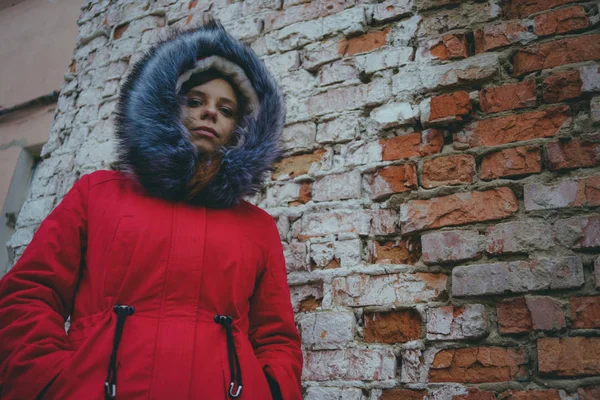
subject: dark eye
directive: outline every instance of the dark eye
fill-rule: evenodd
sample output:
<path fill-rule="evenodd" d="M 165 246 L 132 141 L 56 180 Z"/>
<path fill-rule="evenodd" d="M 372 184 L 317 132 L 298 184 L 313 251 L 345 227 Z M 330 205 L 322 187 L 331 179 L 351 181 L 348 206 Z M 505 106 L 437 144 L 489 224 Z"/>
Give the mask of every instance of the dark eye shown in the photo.
<path fill-rule="evenodd" d="M 196 98 L 192 98 L 187 100 L 187 106 L 190 107 L 195 108 L 201 106 L 202 104 L 201 100 L 200 100 Z"/>
<path fill-rule="evenodd" d="M 222 107 L 218 110 L 226 117 L 229 118 L 233 117 L 234 113 L 233 110 L 227 107 Z"/>

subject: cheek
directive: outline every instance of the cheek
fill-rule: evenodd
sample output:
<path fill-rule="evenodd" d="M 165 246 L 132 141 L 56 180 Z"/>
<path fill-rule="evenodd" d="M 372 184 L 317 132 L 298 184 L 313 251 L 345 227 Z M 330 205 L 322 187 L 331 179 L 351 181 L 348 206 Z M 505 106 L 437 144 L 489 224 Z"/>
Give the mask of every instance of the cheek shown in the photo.
<path fill-rule="evenodd" d="M 225 143 L 229 143 L 231 141 L 236 125 L 235 121 L 233 120 L 227 120 L 223 122 L 222 126 L 223 138 Z"/>

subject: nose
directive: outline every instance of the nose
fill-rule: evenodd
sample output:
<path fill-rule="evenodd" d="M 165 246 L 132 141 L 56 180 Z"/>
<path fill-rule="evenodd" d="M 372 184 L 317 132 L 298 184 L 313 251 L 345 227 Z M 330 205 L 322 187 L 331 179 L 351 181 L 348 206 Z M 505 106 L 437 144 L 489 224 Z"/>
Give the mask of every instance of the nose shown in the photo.
<path fill-rule="evenodd" d="M 210 105 L 205 105 L 201 110 L 201 114 L 200 116 L 202 120 L 208 119 L 214 122 L 216 122 L 217 112 L 216 108 L 214 106 Z"/>

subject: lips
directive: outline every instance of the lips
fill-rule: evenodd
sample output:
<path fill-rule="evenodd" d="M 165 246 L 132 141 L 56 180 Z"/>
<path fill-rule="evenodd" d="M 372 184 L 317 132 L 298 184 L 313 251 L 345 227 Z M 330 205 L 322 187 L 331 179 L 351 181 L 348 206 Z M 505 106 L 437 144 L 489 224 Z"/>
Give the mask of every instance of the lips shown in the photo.
<path fill-rule="evenodd" d="M 191 133 L 196 137 L 200 137 L 217 138 L 218 136 L 215 130 L 211 128 L 207 127 L 199 127 L 192 129 Z"/>

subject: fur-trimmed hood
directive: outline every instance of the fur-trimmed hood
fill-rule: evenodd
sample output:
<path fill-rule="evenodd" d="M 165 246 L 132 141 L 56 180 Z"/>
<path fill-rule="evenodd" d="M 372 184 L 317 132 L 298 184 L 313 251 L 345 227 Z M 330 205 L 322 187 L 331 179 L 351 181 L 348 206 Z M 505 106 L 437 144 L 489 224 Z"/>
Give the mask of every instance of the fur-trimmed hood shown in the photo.
<path fill-rule="evenodd" d="M 254 194 L 261 189 L 265 174 L 281 154 L 280 138 L 285 117 L 285 110 L 282 95 L 274 80 L 263 63 L 250 48 L 233 38 L 217 22 L 211 22 L 205 26 L 179 34 L 153 47 L 132 68 L 121 90 L 116 115 L 116 129 L 120 167 L 134 176 L 151 195 L 170 200 L 185 200 L 192 203 L 221 208 L 237 204 L 243 197 Z M 260 105 L 257 111 L 245 116 L 234 133 L 239 138 L 236 146 L 222 149 L 222 164 L 218 174 L 197 196 L 189 199 L 188 184 L 194 176 L 198 160 L 201 156 L 189 139 L 190 135 L 181 121 L 182 106 L 177 91 L 178 78 L 194 68 L 198 60 L 209 56 L 218 56 L 232 62 L 242 68 L 257 96 Z"/>

